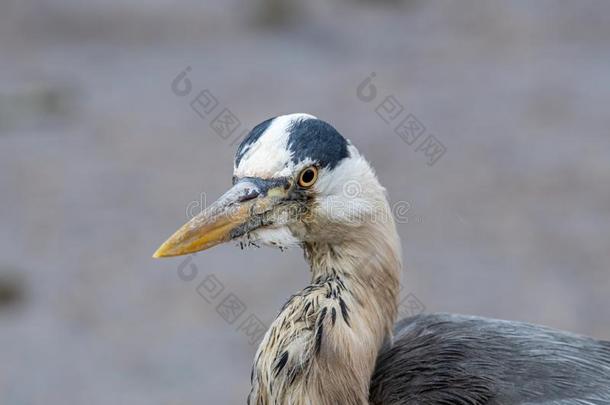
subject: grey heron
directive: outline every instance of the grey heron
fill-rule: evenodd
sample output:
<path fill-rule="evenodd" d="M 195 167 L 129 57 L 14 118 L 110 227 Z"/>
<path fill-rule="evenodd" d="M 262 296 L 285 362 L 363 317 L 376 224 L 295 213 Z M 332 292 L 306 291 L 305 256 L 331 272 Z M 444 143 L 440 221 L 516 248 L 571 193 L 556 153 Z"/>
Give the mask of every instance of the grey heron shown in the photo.
<path fill-rule="evenodd" d="M 176 256 L 203 250 L 224 242 L 259 243 L 283 248 L 295 246 L 303 248 L 311 273 L 311 284 L 287 300 L 265 335 L 255 355 L 248 403 L 253 405 L 284 404 L 301 405 L 380 404 L 610 404 L 610 343 L 532 324 L 447 314 L 425 314 L 402 320 L 395 325 L 401 266 L 400 242 L 385 191 L 369 164 L 352 143 L 329 124 L 308 114 L 290 114 L 269 119 L 254 127 L 238 148 L 235 159 L 232 188 L 200 214 L 184 225 L 155 252 L 154 257 Z M 345 184 L 357 184 L 357 192 L 346 192 Z"/>

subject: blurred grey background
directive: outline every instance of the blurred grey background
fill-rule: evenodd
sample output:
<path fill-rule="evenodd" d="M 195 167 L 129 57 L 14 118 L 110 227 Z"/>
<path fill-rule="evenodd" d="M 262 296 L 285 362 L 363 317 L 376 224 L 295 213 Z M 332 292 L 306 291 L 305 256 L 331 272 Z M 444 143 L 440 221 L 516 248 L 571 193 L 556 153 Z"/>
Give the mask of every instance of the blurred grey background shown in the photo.
<path fill-rule="evenodd" d="M 196 256 L 189 267 L 182 258 L 153 261 L 150 254 L 186 219 L 188 203 L 218 197 L 230 184 L 235 143 L 240 132 L 273 115 L 305 111 L 331 122 L 372 161 L 393 202 L 409 202 L 409 222 L 399 224 L 405 260 L 404 294 L 417 302 L 406 310 L 447 311 L 534 322 L 610 340 L 610 91 L 610 3 L 601 1 L 484 2 L 315 0 L 143 1 L 3 0 L 0 11 L 0 404 L 242 404 L 249 389 L 249 368 L 256 348 L 239 325 L 252 314 L 268 325 L 285 299 L 308 283 L 308 271 L 299 250 L 244 249 L 227 244 Z M 391 94 L 447 148 L 433 167 L 422 152 L 402 141 L 374 110 Z M 246 306 L 242 316 L 231 324 L 217 312 L 218 300 L 208 303 L 197 292 L 198 285 L 213 273 L 226 289 L 219 298 L 232 293 Z M 214 117 L 226 107 L 239 121 L 239 129 L 225 140 L 210 127 Z M 198 116 L 189 103 L 205 88 L 218 100 L 218 107 L 208 116 Z M 377 99 L 367 103 L 357 97 L 357 86 L 374 71 Z M 172 81 L 188 66 L 192 93 L 181 97 L 172 91 Z"/>

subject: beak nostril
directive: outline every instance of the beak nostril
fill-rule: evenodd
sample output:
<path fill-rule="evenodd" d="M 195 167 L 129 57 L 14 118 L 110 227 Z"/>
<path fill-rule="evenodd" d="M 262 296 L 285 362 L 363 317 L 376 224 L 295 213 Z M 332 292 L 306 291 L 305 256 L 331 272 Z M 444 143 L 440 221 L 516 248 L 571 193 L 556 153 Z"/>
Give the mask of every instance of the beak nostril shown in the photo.
<path fill-rule="evenodd" d="M 260 195 L 259 191 L 255 190 L 246 190 L 246 192 L 243 196 L 239 197 L 238 201 L 241 203 L 255 198 L 259 196 Z"/>

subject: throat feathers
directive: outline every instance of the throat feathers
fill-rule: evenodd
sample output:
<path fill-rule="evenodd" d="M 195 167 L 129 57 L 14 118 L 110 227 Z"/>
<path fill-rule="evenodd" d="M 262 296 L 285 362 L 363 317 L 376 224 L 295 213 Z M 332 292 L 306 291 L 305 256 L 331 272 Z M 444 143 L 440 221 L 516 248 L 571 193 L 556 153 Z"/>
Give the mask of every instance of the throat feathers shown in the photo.
<path fill-rule="evenodd" d="M 397 303 L 401 265 L 400 243 L 385 192 L 375 179 L 376 186 L 371 189 L 377 193 L 374 204 L 368 208 L 366 214 L 351 222 L 351 229 L 333 231 L 335 235 L 326 241 L 304 242 L 303 246 L 312 274 L 311 284 L 291 297 L 283 307 L 263 339 L 257 351 L 251 377 L 252 388 L 248 400 L 248 405 L 369 405 L 369 386 L 378 352 L 386 340 L 392 340 L 392 329 L 397 313 Z M 330 227 L 327 223 L 314 225 Z"/>

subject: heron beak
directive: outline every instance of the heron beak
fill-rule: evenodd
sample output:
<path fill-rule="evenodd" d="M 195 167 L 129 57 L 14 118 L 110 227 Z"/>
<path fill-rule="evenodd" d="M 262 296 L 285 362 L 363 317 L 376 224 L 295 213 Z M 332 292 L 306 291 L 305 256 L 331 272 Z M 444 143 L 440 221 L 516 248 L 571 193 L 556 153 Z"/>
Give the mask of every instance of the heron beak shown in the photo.
<path fill-rule="evenodd" d="M 239 237 L 252 230 L 265 225 L 268 220 L 263 214 L 272 210 L 274 206 L 286 196 L 287 190 L 287 181 L 280 179 L 268 179 L 249 178 L 241 180 L 215 202 L 185 224 L 160 246 L 152 257 L 157 258 L 184 255 L 204 250 Z"/>

